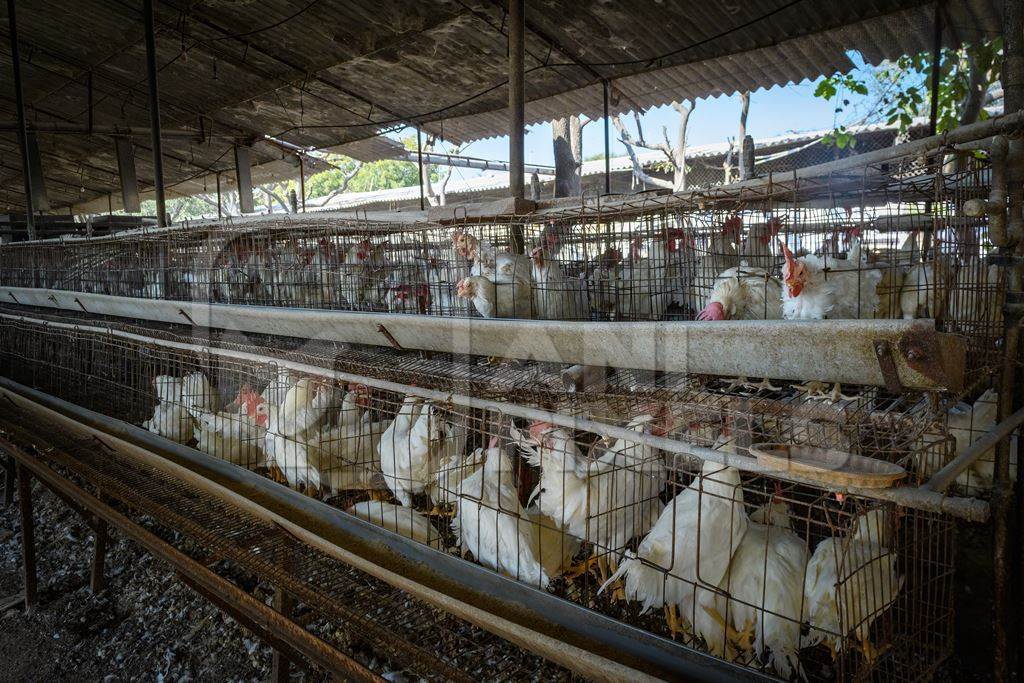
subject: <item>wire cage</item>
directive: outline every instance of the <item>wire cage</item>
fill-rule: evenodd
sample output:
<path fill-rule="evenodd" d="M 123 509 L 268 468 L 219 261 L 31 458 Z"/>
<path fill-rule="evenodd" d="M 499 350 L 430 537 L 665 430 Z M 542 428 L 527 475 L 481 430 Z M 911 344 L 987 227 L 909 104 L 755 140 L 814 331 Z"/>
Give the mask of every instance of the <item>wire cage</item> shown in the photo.
<path fill-rule="evenodd" d="M 387 222 L 307 215 L 127 233 L 96 238 L 72 238 L 0 245 L 0 285 L 182 301 L 415 314 L 561 320 L 650 320 L 934 318 L 940 329 L 968 336 L 978 368 L 998 357 L 995 341 L 1002 332 L 1003 269 L 991 263 L 987 218 L 972 215 L 969 201 L 988 197 L 993 181 L 992 162 L 983 150 L 967 155 L 942 147 L 930 154 L 913 153 L 858 165 L 852 156 L 843 171 L 805 169 L 733 185 L 666 196 L 646 195 L 539 211 L 525 216 L 490 219 L 459 217 L 452 224 Z"/>
<path fill-rule="evenodd" d="M 953 524 L 945 515 L 854 495 L 837 495 L 826 488 L 658 449 L 645 440 L 661 436 L 714 448 L 721 454 L 741 456 L 754 444 L 769 441 L 812 444 L 907 464 L 910 483 L 922 480 L 913 462 L 945 457 L 949 434 L 932 434 L 934 422 L 918 420 L 922 396 L 891 397 L 875 389 L 833 403 L 804 389 L 732 386 L 721 381 L 617 372 L 598 393 L 569 395 L 547 369 L 470 364 L 463 374 L 451 372 L 454 359 L 402 359 L 400 352 L 308 347 L 294 351 L 226 341 L 195 340 L 163 330 L 122 325 L 102 329 L 74 317 L 38 321 L 0 314 L 0 369 L 5 376 L 258 472 L 439 551 L 452 553 L 655 633 L 782 677 L 829 680 L 926 678 L 951 649 Z M 486 395 L 510 399 L 577 420 L 557 423 L 474 401 Z M 465 387 L 476 388 L 473 401 L 458 399 Z M 400 371 L 415 387 L 393 382 Z M 622 428 L 619 432 L 597 429 L 598 423 Z"/>

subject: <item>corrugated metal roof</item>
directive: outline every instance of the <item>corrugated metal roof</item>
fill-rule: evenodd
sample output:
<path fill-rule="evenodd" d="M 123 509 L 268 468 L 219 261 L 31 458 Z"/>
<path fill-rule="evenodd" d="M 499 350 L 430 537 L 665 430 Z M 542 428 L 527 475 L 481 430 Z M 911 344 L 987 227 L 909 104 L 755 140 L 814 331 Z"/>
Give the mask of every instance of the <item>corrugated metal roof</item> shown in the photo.
<path fill-rule="evenodd" d="M 203 1 L 163 0 L 155 5 L 163 126 L 220 131 L 258 140 L 266 133 L 305 147 L 330 148 L 362 140 L 411 121 L 454 141 L 498 135 L 506 131 L 506 47 L 503 0 L 326 0 L 298 5 L 287 0 Z M 600 114 L 602 78 L 612 79 L 617 96 L 616 111 L 781 84 L 849 68 L 845 50 L 859 50 L 871 61 L 928 48 L 933 7 L 918 0 L 749 0 L 733 3 L 681 0 L 674 2 L 528 0 L 527 75 L 528 118 L 537 122 L 568 113 Z M 95 123 L 135 127 L 148 126 L 144 51 L 139 3 L 122 0 L 78 0 L 69 12 L 66 0 L 39 0 L 18 5 L 26 97 L 33 121 L 85 123 L 88 105 L 87 74 L 93 74 Z M 109 138 L 64 135 L 42 137 L 44 167 L 53 206 L 66 206 L 117 191 L 116 161 Z M 231 171 L 230 140 L 165 139 L 166 182 L 186 188 L 213 171 Z M 1002 0 L 946 0 L 950 41 L 999 30 Z M 0 137 L 0 208 L 21 206 L 20 162 L 14 135 Z M 136 139 L 138 175 L 144 190 L 153 182 L 147 140 Z M 260 141 L 254 147 L 254 163 L 265 164 L 284 157 L 279 147 Z M 9 50 L 0 53 L 0 90 L 12 92 Z M 14 119 L 13 102 L 0 99 L 0 118 Z M 355 151 L 369 157 L 375 142 Z M 0 36 L 3 32 L 6 7 L 0 7 Z"/>

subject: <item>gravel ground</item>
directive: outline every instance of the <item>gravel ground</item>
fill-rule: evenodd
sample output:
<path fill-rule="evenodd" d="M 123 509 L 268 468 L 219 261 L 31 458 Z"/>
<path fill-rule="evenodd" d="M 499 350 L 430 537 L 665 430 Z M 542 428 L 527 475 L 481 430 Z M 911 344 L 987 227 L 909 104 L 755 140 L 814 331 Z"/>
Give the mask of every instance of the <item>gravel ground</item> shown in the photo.
<path fill-rule="evenodd" d="M 0 615 L 0 681 L 48 680 L 245 681 L 268 680 L 272 653 L 247 631 L 177 581 L 168 566 L 144 553 L 138 546 L 114 535 L 107 551 L 107 589 L 95 597 L 87 587 L 93 540 L 89 528 L 62 502 L 36 483 L 33 496 L 38 559 L 39 607 L 31 618 L 13 608 Z M 0 510 L 0 597 L 20 591 L 20 527 L 17 504 Z M 269 591 L 258 585 L 254 594 L 269 601 Z"/>

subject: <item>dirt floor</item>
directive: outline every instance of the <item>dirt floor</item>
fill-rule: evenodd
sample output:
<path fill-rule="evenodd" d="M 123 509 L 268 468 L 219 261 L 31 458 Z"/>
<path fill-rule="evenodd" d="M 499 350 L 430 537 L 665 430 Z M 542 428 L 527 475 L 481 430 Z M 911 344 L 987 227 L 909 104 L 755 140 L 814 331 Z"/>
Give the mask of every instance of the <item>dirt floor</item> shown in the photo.
<path fill-rule="evenodd" d="M 94 597 L 87 583 L 93 542 L 90 530 L 66 505 L 36 483 L 34 495 L 39 584 L 39 608 L 30 618 L 14 608 L 0 615 L 0 681 L 131 681 L 261 681 L 270 677 L 271 650 L 176 580 L 168 567 L 125 540 L 112 537 L 107 556 L 107 589 Z M 12 594 L 21 589 L 18 508 L 16 504 L 0 510 L 0 597 Z M 253 592 L 269 601 L 271 592 L 258 585 Z"/>

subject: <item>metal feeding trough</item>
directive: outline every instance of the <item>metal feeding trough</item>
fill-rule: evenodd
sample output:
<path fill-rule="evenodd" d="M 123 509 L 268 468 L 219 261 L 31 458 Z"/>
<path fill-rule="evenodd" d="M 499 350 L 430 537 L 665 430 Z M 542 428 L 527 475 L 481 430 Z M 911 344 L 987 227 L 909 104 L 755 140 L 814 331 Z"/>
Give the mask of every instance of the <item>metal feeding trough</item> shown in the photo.
<path fill-rule="evenodd" d="M 828 485 L 867 488 L 888 488 L 908 475 L 906 470 L 899 465 L 881 460 L 857 455 L 837 450 L 805 445 L 774 443 L 753 444 L 749 450 L 762 465 Z"/>

